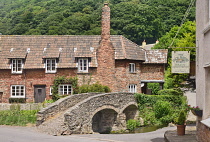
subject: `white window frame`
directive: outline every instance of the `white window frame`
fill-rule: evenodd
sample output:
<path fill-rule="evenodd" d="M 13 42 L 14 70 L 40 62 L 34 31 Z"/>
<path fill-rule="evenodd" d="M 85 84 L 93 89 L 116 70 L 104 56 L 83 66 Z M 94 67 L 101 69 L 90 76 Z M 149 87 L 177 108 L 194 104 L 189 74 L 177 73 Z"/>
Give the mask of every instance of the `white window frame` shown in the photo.
<path fill-rule="evenodd" d="M 11 98 L 25 98 L 25 86 L 23 85 L 11 85 L 10 94 Z"/>
<path fill-rule="evenodd" d="M 79 58 L 78 61 L 78 72 L 84 73 L 88 73 L 89 64 L 88 59 L 89 58 Z"/>
<path fill-rule="evenodd" d="M 50 87 L 50 95 L 52 95 L 52 89 L 53 89 L 51 85 Z"/>
<path fill-rule="evenodd" d="M 57 71 L 57 63 L 55 58 L 50 59 L 49 57 L 49 59 L 45 59 L 45 72 L 48 73 L 56 73 Z"/>
<path fill-rule="evenodd" d="M 61 95 L 69 95 L 73 94 L 73 89 L 71 84 L 60 84 L 58 88 L 58 93 Z"/>
<path fill-rule="evenodd" d="M 130 84 L 129 87 L 129 92 L 132 93 L 136 93 L 137 91 L 137 85 L 135 84 Z"/>
<path fill-rule="evenodd" d="M 11 67 L 12 73 L 22 73 L 23 69 L 23 65 L 24 65 L 23 63 L 23 59 L 12 59 L 11 62 Z"/>
<path fill-rule="evenodd" d="M 131 73 L 135 73 L 136 71 L 135 63 L 129 63 L 129 72 Z"/>
<path fill-rule="evenodd" d="M 208 0 L 208 21 L 210 21 L 210 0 Z"/>

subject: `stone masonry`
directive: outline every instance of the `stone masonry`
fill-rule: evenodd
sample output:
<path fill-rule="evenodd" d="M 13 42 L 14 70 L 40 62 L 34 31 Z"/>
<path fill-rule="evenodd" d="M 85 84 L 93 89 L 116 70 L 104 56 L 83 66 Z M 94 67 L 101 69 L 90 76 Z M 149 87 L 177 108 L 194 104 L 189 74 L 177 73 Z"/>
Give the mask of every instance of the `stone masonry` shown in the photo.
<path fill-rule="evenodd" d="M 38 113 L 37 124 L 39 125 L 38 128 L 41 131 L 53 135 L 71 134 L 73 133 L 78 134 L 82 134 L 93 133 L 97 132 L 101 133 L 112 130 L 120 130 L 126 128 L 126 120 L 131 119 L 138 119 L 138 113 L 137 104 L 133 93 L 106 93 L 104 94 L 85 94 L 77 95 L 74 99 L 80 98 L 75 105 L 64 105 L 69 103 L 72 104 L 71 101 L 74 98 L 63 99 L 62 101 L 56 102 L 47 108 L 42 110 Z M 62 107 L 64 111 L 57 111 L 58 104 L 63 104 Z M 46 120 L 46 115 L 48 117 Z M 53 114 L 53 116 L 50 115 Z"/>
<path fill-rule="evenodd" d="M 103 130 L 118 130 L 125 129 L 126 127 L 126 117 L 130 117 L 131 116 L 126 116 L 126 114 L 132 114 L 132 118 L 130 119 L 136 119 L 138 115 L 138 113 L 137 104 L 133 94 L 131 93 L 108 93 L 106 94 L 102 94 L 90 97 L 79 103 L 65 112 L 64 117 L 65 115 L 65 123 L 66 123 L 68 127 L 67 131 L 69 132 L 67 133 L 93 133 L 93 123 L 92 119 L 98 112 L 103 111 L 105 112 L 101 112 L 103 117 L 107 119 L 100 120 L 103 122 L 102 131 L 103 133 Z M 135 109 L 127 109 L 125 108 L 130 108 L 130 106 L 135 106 Z M 105 117 L 108 112 L 108 117 Z M 98 122 L 99 125 L 102 122 Z M 129 113 L 128 112 L 128 111 L 133 111 Z M 114 111 L 116 115 L 113 114 Z M 107 113 L 105 113 L 106 109 Z"/>

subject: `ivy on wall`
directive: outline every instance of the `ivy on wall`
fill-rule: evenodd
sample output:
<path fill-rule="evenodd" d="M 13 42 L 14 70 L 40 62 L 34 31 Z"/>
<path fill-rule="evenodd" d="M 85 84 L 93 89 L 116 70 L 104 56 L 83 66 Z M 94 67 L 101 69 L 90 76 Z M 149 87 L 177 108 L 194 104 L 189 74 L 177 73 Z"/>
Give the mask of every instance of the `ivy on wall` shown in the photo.
<path fill-rule="evenodd" d="M 88 85 L 90 84 L 83 84 L 82 86 L 78 86 L 78 78 L 76 77 L 69 77 L 61 76 L 57 76 L 54 80 L 52 88 L 52 97 L 53 101 L 55 101 L 61 98 L 66 97 L 66 95 L 59 95 L 58 91 L 60 83 L 61 84 L 70 84 L 72 85 L 73 93 L 74 94 L 80 93 L 97 92 L 104 92 L 106 93 L 111 92 L 111 89 L 107 86 L 102 85 L 98 82 L 94 84 Z"/>
<path fill-rule="evenodd" d="M 58 88 L 60 84 L 70 84 L 72 85 L 73 93 L 74 94 L 78 93 L 78 87 L 79 89 L 78 84 L 78 78 L 76 77 L 69 77 L 61 76 L 57 76 L 54 80 L 52 88 L 52 99 L 54 100 L 58 100 L 60 98 L 65 97 L 65 95 L 62 95 L 62 96 L 58 94 Z"/>

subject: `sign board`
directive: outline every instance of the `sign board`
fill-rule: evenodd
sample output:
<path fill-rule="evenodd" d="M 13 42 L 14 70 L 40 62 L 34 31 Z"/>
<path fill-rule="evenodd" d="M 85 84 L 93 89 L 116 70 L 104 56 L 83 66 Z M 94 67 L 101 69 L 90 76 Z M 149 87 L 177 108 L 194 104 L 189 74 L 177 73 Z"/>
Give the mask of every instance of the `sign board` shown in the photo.
<path fill-rule="evenodd" d="M 190 52 L 188 51 L 172 51 L 172 73 L 190 73 Z"/>

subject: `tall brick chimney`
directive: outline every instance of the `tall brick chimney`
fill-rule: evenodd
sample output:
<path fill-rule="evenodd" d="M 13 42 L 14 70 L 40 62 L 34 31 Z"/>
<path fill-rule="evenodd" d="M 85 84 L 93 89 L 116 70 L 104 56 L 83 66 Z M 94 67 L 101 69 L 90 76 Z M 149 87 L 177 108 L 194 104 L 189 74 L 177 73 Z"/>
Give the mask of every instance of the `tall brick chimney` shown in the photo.
<path fill-rule="evenodd" d="M 110 40 L 110 8 L 108 7 L 108 3 L 105 3 L 103 8 L 102 9 L 102 19 L 101 23 L 102 27 L 101 38 L 103 40 Z"/>
<path fill-rule="evenodd" d="M 114 48 L 110 40 L 110 8 L 108 7 L 108 3 L 105 3 L 103 8 L 102 9 L 102 14 L 101 29 L 102 27 L 101 34 L 101 39 L 99 48 L 97 50 L 97 60 L 98 64 L 97 71 L 97 77 L 98 75 L 97 81 L 98 81 L 102 84 L 110 87 L 113 92 L 115 89 L 116 84 L 115 77 L 115 53 Z"/>

